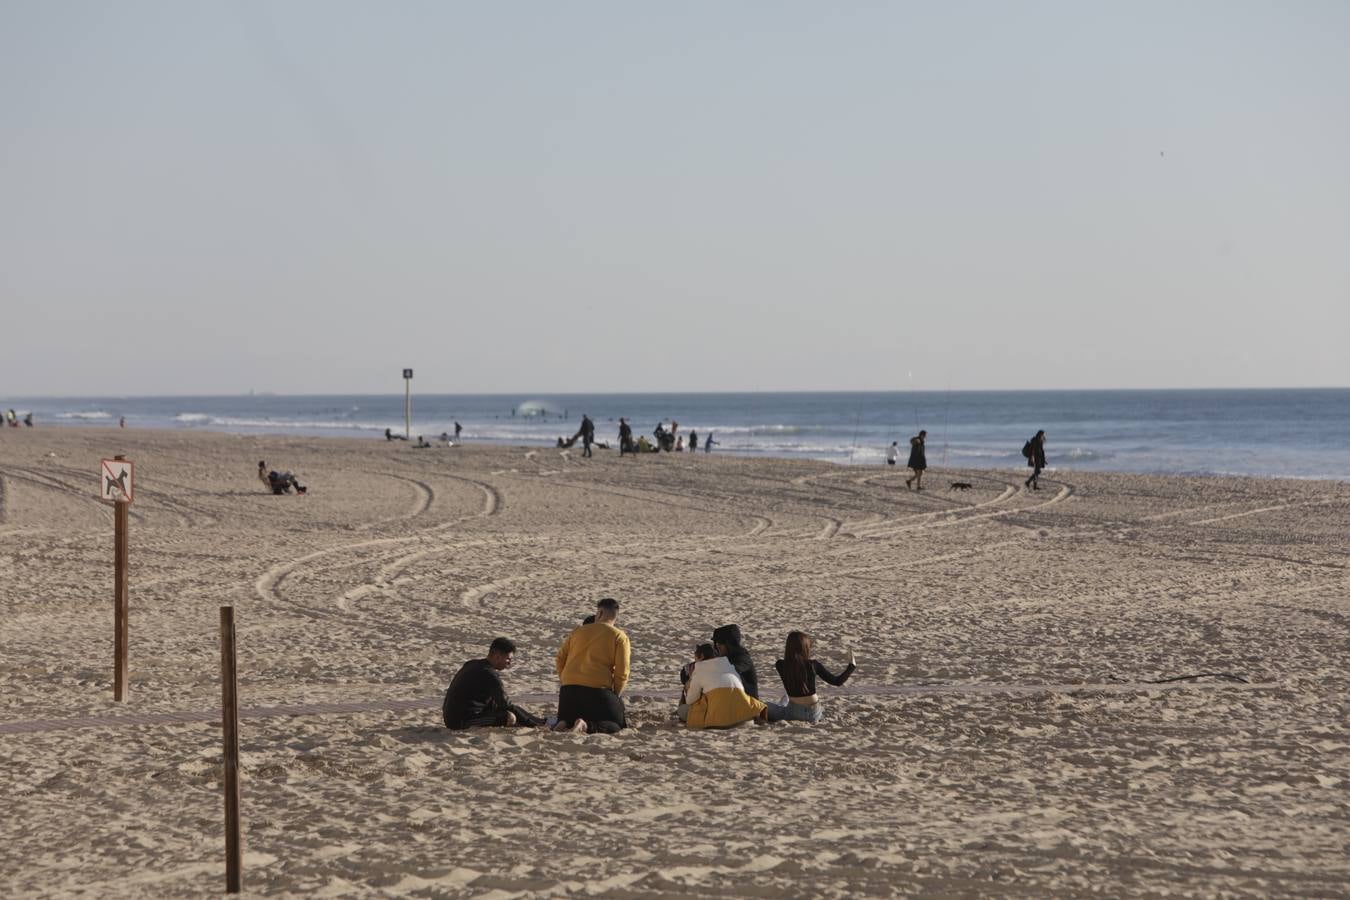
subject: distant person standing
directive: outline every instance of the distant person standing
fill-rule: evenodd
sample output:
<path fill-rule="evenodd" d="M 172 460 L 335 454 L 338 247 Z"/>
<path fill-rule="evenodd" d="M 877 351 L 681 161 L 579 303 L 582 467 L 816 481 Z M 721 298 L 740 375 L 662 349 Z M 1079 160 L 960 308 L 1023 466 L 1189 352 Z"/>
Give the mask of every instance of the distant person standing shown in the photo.
<path fill-rule="evenodd" d="M 460 439 L 462 428 L 461 424 L 458 421 L 454 421 L 454 440 L 458 443 Z"/>
<path fill-rule="evenodd" d="M 925 450 L 926 430 L 921 430 L 918 434 L 910 439 L 911 449 L 907 464 L 914 474 L 906 482 L 907 488 L 913 481 L 915 490 L 922 490 L 921 479 L 926 467 L 926 454 Z"/>
<path fill-rule="evenodd" d="M 710 453 L 712 447 L 718 443 L 713 439 L 713 435 L 710 431 L 705 439 L 704 450 L 705 453 Z"/>
<path fill-rule="evenodd" d="M 696 430 L 692 430 L 690 431 L 688 448 L 691 453 L 695 453 L 699 448 L 699 442 Z"/>
<path fill-rule="evenodd" d="M 592 457 L 592 452 L 591 446 L 594 439 L 594 424 L 588 415 L 583 414 L 583 417 L 580 429 L 583 443 L 583 457 Z"/>
<path fill-rule="evenodd" d="M 898 441 L 894 441 L 887 452 L 886 461 L 888 465 L 893 466 L 897 464 L 900 452 L 898 446 Z"/>
<path fill-rule="evenodd" d="M 1027 460 L 1027 465 L 1033 468 L 1033 473 L 1026 480 L 1025 485 L 1032 490 L 1039 490 L 1038 476 L 1046 466 L 1046 460 L 1044 446 L 1046 435 L 1044 430 L 1039 430 L 1036 434 L 1024 444 L 1023 453 Z"/>
<path fill-rule="evenodd" d="M 574 629 L 563 642 L 556 657 L 556 669 L 559 675 L 558 728 L 580 732 L 616 733 L 626 727 L 625 709 L 620 695 L 628 683 L 630 671 L 630 645 L 628 636 L 615 625 L 619 608 L 618 602 L 610 597 L 598 601 L 594 622 Z"/>
<path fill-rule="evenodd" d="M 119 428 L 126 428 L 126 419 L 124 415 L 119 418 Z"/>
<path fill-rule="evenodd" d="M 620 455 L 636 452 L 632 444 L 632 430 L 625 418 L 621 417 L 619 421 L 619 437 Z"/>

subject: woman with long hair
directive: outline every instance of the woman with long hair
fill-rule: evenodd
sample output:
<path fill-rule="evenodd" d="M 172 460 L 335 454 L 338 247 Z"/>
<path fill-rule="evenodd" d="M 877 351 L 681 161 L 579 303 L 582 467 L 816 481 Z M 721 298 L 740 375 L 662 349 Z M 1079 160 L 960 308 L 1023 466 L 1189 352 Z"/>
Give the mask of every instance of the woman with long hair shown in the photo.
<path fill-rule="evenodd" d="M 783 682 L 789 702 L 785 704 L 769 704 L 769 721 L 791 720 L 817 723 L 823 719 L 823 707 L 816 694 L 816 677 L 834 686 L 842 686 L 856 669 L 854 654 L 849 652 L 847 666 L 839 675 L 833 674 L 812 656 L 813 638 L 802 631 L 790 631 L 786 639 L 784 657 L 774 664 Z"/>

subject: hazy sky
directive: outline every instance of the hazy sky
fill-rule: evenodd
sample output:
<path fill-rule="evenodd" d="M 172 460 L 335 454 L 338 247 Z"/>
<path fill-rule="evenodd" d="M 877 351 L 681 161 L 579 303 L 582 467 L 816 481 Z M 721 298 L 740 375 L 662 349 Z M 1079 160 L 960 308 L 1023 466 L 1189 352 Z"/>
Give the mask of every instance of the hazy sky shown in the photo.
<path fill-rule="evenodd" d="M 419 392 L 1284 386 L 1350 385 L 1350 2 L 630 3 L 0 2 L 0 394 L 401 392 L 401 367 L 415 366 Z"/>

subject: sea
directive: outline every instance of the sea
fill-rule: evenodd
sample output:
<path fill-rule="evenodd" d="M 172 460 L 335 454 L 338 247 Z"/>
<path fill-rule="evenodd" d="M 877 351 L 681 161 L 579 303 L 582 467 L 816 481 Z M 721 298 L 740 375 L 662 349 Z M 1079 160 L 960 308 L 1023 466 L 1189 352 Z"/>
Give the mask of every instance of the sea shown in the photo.
<path fill-rule="evenodd" d="M 898 440 L 905 460 L 910 436 L 926 428 L 929 467 L 1002 468 L 1023 466 L 1022 444 L 1039 429 L 1045 429 L 1047 459 L 1052 469 L 1198 475 L 1233 475 L 1333 479 L 1350 478 L 1350 388 L 1319 389 L 814 392 L 753 393 L 412 395 L 410 435 L 435 439 L 462 424 L 462 441 L 546 447 L 576 432 L 583 413 L 596 422 L 597 438 L 617 446 L 618 418 L 627 417 L 636 435 L 650 434 L 659 423 L 714 439 L 713 453 L 815 459 L 862 466 L 882 465 L 889 445 Z M 300 395 L 250 394 L 237 396 L 76 397 L 0 400 L 0 405 L 33 414 L 36 427 L 116 426 L 124 416 L 128 427 L 290 435 L 338 435 L 383 440 L 385 429 L 404 433 L 404 395 Z"/>

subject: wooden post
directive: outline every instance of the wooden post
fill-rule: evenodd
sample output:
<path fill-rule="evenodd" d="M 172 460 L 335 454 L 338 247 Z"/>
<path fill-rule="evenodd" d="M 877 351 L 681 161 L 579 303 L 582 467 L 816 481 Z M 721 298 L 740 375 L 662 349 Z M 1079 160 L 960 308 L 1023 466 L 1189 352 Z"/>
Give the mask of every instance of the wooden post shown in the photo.
<path fill-rule="evenodd" d="M 234 610 L 232 606 L 222 606 L 220 610 L 223 740 L 224 744 L 225 838 L 227 893 L 239 893 L 241 889 L 242 850 L 240 835 L 240 792 L 238 778 L 238 710 L 236 668 Z"/>
<path fill-rule="evenodd" d="M 115 557 L 115 598 L 114 621 L 115 629 L 114 702 L 122 702 L 126 699 L 129 676 L 128 664 L 129 642 L 128 607 L 128 584 L 129 550 L 128 543 L 129 503 L 122 501 L 114 503 L 115 515 L 114 553 Z M 115 459 L 121 460 L 125 457 L 118 455 Z"/>

